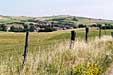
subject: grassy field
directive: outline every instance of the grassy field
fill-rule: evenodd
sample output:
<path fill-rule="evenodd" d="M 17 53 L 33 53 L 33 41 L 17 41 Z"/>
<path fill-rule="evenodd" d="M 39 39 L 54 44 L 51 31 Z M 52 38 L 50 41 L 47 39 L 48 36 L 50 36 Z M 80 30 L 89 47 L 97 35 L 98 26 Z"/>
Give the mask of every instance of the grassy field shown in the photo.
<path fill-rule="evenodd" d="M 85 32 L 84 29 L 78 29 L 76 30 L 77 36 L 74 48 L 73 49 L 69 49 L 70 39 L 70 31 L 72 30 L 60 31 L 53 32 L 47 33 L 30 33 L 29 42 L 29 47 L 28 56 L 25 68 L 22 71 L 21 67 L 23 58 L 24 43 L 25 39 L 25 33 L 21 33 L 5 32 L 0 32 L 0 75 L 100 75 L 105 72 L 112 62 L 113 54 L 113 44 L 111 36 L 111 31 L 113 31 L 113 30 L 106 30 L 106 34 L 104 30 L 102 32 L 102 38 L 100 39 L 98 39 L 98 30 L 94 29 L 91 29 L 89 35 L 89 43 L 87 44 L 86 45 L 84 36 Z"/>

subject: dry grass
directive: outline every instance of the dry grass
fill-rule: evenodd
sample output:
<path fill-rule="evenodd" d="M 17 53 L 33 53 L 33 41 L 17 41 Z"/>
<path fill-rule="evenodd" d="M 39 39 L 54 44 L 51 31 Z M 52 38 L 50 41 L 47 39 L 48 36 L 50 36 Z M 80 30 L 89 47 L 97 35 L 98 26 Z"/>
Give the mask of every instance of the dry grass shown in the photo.
<path fill-rule="evenodd" d="M 74 30 L 77 32 L 77 36 L 75 44 L 73 49 L 69 49 L 70 39 L 70 31 L 72 30 L 63 31 L 59 31 L 48 33 L 30 33 L 30 39 L 28 56 L 25 68 L 23 70 L 21 69 L 22 59 L 24 57 L 22 57 L 24 46 L 25 33 L 9 33 L 1 32 L 0 35 L 0 75 L 20 75 L 18 74 L 25 75 L 71 75 L 70 73 L 77 65 L 87 63 L 92 63 L 96 64 L 105 71 L 104 68 L 106 68 L 109 66 L 105 64 L 109 64 L 113 62 L 112 61 L 113 55 L 112 57 L 113 50 L 112 52 L 113 47 L 112 44 L 113 46 L 112 38 L 109 36 L 103 36 L 101 40 L 94 37 L 98 35 L 97 30 L 92 30 L 89 34 L 89 43 L 87 44 L 85 43 L 84 38 L 84 33 L 83 29 L 79 29 L 81 30 Z M 108 30 L 106 35 L 110 35 L 111 30 Z M 106 56 L 108 56 L 107 60 L 105 61 Z M 104 32 L 101 33 L 104 34 Z"/>
<path fill-rule="evenodd" d="M 13 64 L 16 63 L 21 63 L 22 61 L 22 59 L 18 56 L 16 60 L 11 59 L 15 57 L 16 56 L 7 56 L 5 60 L 0 63 L 0 74 L 3 75 L 20 75 L 18 74 L 25 75 L 67 75 L 68 70 L 69 71 L 79 64 L 86 63 L 95 63 L 99 65 L 99 66 L 103 66 L 103 64 L 102 64 L 106 55 L 109 55 L 110 60 L 112 60 L 112 50 L 109 48 L 107 47 L 112 45 L 112 41 L 113 39 L 109 36 L 105 36 L 100 39 L 96 38 L 95 40 L 91 40 L 88 44 L 84 43 L 86 42 L 82 40 L 76 40 L 75 44 L 73 49 L 69 49 L 69 41 L 65 41 L 59 44 L 53 45 L 48 48 L 48 49 L 44 50 L 39 50 L 33 54 L 31 53 L 28 54 L 28 57 L 26 65 L 24 69 L 22 71 L 21 69 L 21 65 L 19 64 Z M 51 50 L 47 50 L 49 49 L 53 49 Z"/>

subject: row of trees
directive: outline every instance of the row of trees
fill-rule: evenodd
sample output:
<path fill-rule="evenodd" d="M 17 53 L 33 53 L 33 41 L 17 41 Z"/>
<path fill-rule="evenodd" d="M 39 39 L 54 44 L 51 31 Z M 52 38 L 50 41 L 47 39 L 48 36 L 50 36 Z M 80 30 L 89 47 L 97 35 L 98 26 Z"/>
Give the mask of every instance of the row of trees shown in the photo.
<path fill-rule="evenodd" d="M 56 25 L 52 26 L 45 26 L 41 25 L 43 26 L 30 24 L 29 25 L 25 24 L 11 25 L 0 24 L 0 31 L 5 31 L 18 32 L 25 32 L 28 28 L 30 32 L 35 32 L 33 31 L 38 32 L 48 32 L 55 31 L 57 30 L 53 27 L 60 27 L 58 28 L 66 27 L 64 26 L 60 26 Z M 113 29 L 113 24 L 92 24 L 94 25 L 90 25 L 90 27 L 101 27 L 101 29 Z M 77 26 L 75 26 L 75 28 L 83 28 L 87 26 L 84 24 L 80 24 Z M 72 26 L 70 25 L 69 25 L 70 27 Z M 73 28 L 74 28 L 74 27 L 73 27 Z"/>
<path fill-rule="evenodd" d="M 93 24 L 88 26 L 93 27 L 101 27 L 101 29 L 113 29 L 113 24 Z M 83 28 L 87 26 L 84 24 L 80 24 L 76 27 L 79 28 Z"/>
<path fill-rule="evenodd" d="M 0 24 L 0 31 L 4 31 L 15 32 L 24 32 L 28 30 L 31 32 L 51 32 L 57 30 L 51 27 L 46 26 L 42 26 L 30 24 L 29 25 L 25 24 L 14 25 L 10 25 Z"/>
<path fill-rule="evenodd" d="M 22 26 L 22 24 L 14 25 L 10 25 L 0 24 L 0 31 L 5 31 L 18 32 L 25 32 L 26 31 L 28 26 L 23 24 Z M 29 30 L 32 31 L 33 29 L 31 25 Z"/>

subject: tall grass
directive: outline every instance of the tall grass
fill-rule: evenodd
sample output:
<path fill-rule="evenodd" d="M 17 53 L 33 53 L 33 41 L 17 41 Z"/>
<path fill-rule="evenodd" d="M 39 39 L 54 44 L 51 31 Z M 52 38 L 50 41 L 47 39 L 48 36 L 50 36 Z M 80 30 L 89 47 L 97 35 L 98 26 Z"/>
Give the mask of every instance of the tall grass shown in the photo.
<path fill-rule="evenodd" d="M 22 58 L 21 60 L 20 56 L 16 56 L 16 57 L 12 55 L 8 56 L 6 56 L 5 60 L 2 60 L 0 64 L 0 74 L 3 75 L 20 75 L 18 74 L 25 75 L 72 75 L 70 74 L 79 75 L 98 75 L 104 72 L 108 67 L 111 64 L 113 56 L 112 53 L 113 53 L 112 48 L 113 48 L 112 45 L 113 45 L 112 38 L 109 36 L 105 36 L 101 39 L 95 38 L 97 39 L 91 40 L 87 45 L 84 40 L 76 40 L 75 44 L 73 49 L 69 49 L 69 41 L 65 41 L 59 44 L 56 44 L 49 47 L 44 50 L 40 50 L 40 49 L 34 53 L 29 53 L 28 56 L 26 65 L 24 69 L 22 70 L 21 71 L 21 66 Z M 83 64 L 91 64 L 96 65 L 96 69 L 98 70 L 92 70 L 95 72 L 95 71 L 99 71 L 94 74 L 92 73 L 89 71 L 92 69 L 88 69 L 82 72 L 82 71 L 85 67 L 82 68 L 80 67 L 82 66 L 77 66 Z M 78 71 L 77 72 L 77 68 L 81 68 L 82 69 L 82 70 Z M 14 57 L 15 59 L 15 60 L 13 59 Z M 95 69 L 95 67 L 93 68 Z M 51 49 L 53 50 L 50 50 Z M 19 64 L 16 64 L 17 63 Z"/>
<path fill-rule="evenodd" d="M 5 32 L 0 33 L 0 75 L 85 75 L 97 75 L 101 74 L 105 72 L 112 62 L 113 55 L 112 57 L 113 50 L 112 52 L 113 47 L 112 44 L 113 46 L 112 38 L 109 36 L 104 36 L 100 39 L 99 40 L 97 36 L 98 36 L 97 30 L 92 30 L 89 34 L 89 43 L 87 44 L 85 43 L 84 38 L 84 31 L 82 30 L 76 30 L 77 34 L 76 43 L 75 41 L 74 47 L 73 49 L 69 49 L 70 39 L 70 30 L 68 31 L 61 31 L 49 33 L 30 33 L 29 48 L 29 50 L 26 64 L 23 70 L 21 69 L 22 64 L 23 56 L 22 58 L 23 53 L 25 37 L 25 33 L 3 33 Z M 112 30 L 107 30 L 107 35 L 109 35 L 111 31 Z M 104 32 L 101 33 L 104 34 Z M 94 74 L 91 73 L 95 72 L 94 73 Z"/>

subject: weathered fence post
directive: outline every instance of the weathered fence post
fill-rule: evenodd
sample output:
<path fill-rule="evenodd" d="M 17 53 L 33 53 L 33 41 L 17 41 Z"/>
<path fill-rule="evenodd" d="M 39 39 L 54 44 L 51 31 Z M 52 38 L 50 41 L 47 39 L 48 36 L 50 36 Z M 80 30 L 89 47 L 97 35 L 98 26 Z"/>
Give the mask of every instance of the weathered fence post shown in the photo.
<path fill-rule="evenodd" d="M 76 32 L 75 31 L 71 31 L 71 40 L 70 45 L 70 49 L 74 47 L 74 43 L 76 35 Z"/>
<path fill-rule="evenodd" d="M 29 31 L 27 31 L 26 34 L 25 43 L 25 47 L 23 56 L 24 56 L 22 67 L 24 67 L 27 57 L 28 49 L 28 43 L 29 35 Z"/>
<path fill-rule="evenodd" d="M 111 32 L 111 35 L 113 39 L 113 32 Z"/>
<path fill-rule="evenodd" d="M 99 25 L 99 39 L 101 39 L 101 25 Z"/>
<path fill-rule="evenodd" d="M 105 36 L 106 34 L 106 23 L 105 25 Z"/>
<path fill-rule="evenodd" d="M 85 35 L 86 43 L 88 43 L 88 38 L 89 28 L 90 27 L 86 26 L 86 34 Z"/>
<path fill-rule="evenodd" d="M 27 59 L 28 50 L 28 46 L 29 36 L 29 31 L 27 30 L 29 30 L 27 26 L 26 36 L 25 41 L 25 45 L 23 57 L 24 57 L 22 65 L 22 69 L 23 68 Z"/>

